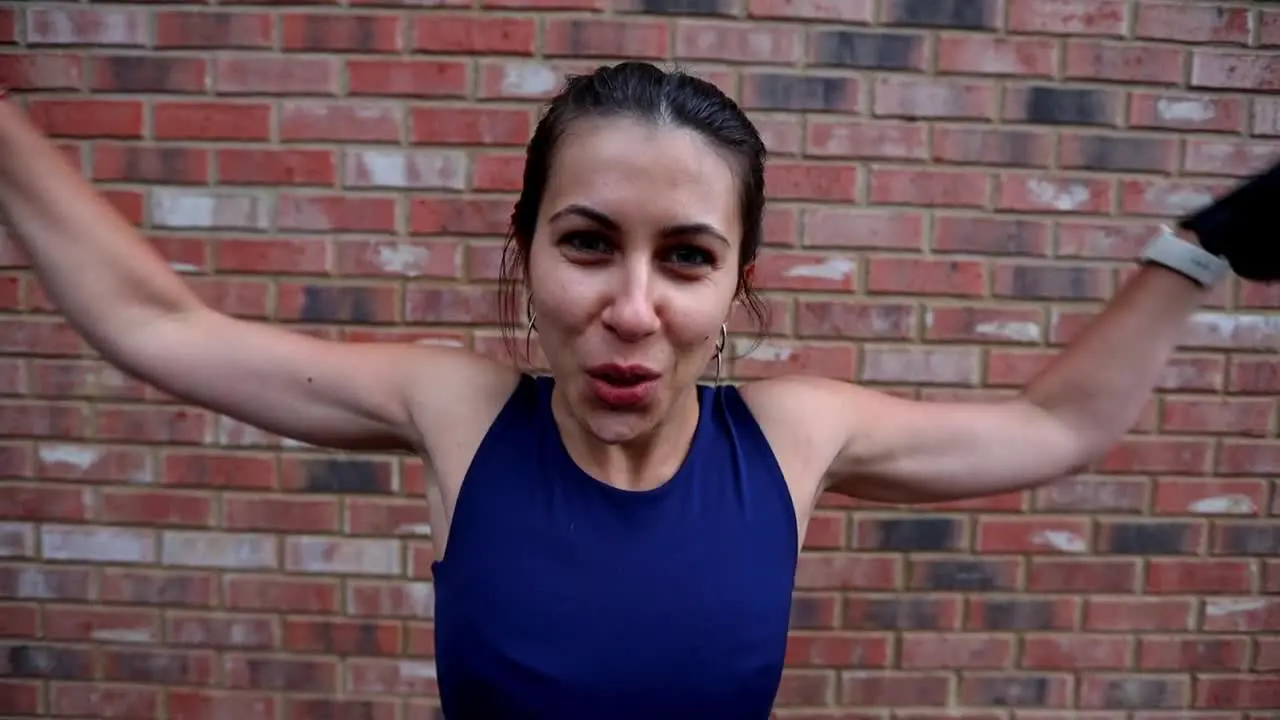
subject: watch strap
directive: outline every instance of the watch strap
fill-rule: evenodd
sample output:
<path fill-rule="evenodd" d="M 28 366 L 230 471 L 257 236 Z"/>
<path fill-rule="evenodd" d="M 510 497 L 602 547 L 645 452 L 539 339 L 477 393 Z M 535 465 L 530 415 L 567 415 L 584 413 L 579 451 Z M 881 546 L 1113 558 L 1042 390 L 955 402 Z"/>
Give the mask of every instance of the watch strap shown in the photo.
<path fill-rule="evenodd" d="M 1229 263 L 1224 259 L 1207 251 L 1195 243 L 1189 242 L 1177 236 L 1173 229 L 1168 226 L 1162 226 L 1161 232 L 1148 243 L 1140 257 L 1140 262 L 1157 264 L 1166 267 L 1187 277 L 1203 287 L 1209 288 L 1217 284 L 1230 269 Z"/>

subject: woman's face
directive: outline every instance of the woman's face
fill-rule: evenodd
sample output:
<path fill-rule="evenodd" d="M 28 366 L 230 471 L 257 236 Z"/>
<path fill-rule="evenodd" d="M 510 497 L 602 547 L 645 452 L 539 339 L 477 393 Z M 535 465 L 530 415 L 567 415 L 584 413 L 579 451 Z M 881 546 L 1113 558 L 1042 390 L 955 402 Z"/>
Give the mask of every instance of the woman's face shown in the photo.
<path fill-rule="evenodd" d="M 647 434 L 681 402 L 689 402 L 698 379 L 713 357 L 721 326 L 729 314 L 737 288 L 741 234 L 735 177 L 731 165 L 695 132 L 619 119 L 578 122 L 558 144 L 529 254 L 528 276 L 540 343 L 571 414 L 587 431 L 606 443 L 622 443 Z"/>

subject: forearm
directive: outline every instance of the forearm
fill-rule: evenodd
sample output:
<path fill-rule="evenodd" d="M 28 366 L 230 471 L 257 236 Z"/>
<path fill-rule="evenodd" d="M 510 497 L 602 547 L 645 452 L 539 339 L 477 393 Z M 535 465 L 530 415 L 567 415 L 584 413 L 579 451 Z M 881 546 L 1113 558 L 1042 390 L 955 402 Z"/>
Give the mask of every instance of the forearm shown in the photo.
<path fill-rule="evenodd" d="M 58 149 L 12 104 L 0 99 L 0 209 L 20 247 L 28 254 L 43 288 L 64 315 L 94 346 L 110 345 L 123 330 L 147 318 L 168 315 L 202 307 L 195 294 L 124 218 L 85 180 Z"/>
<path fill-rule="evenodd" d="M 1129 279 L 1109 304 L 1058 357 L 1025 387 L 1024 397 L 1062 422 L 1079 442 L 1081 452 L 1091 462 L 1116 442 L 1136 421 L 1179 341 L 1183 338 L 1191 315 L 1210 292 L 1177 272 L 1158 266 L 1145 266 Z"/>

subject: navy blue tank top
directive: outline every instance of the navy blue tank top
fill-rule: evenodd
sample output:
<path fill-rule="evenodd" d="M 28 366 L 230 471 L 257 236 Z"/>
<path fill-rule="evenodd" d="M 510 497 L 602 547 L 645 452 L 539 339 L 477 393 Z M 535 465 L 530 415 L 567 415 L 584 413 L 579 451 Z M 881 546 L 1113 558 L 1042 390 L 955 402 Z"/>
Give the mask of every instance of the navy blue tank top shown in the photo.
<path fill-rule="evenodd" d="M 569 456 L 551 412 L 552 379 L 525 375 L 485 436 L 460 489 L 443 559 L 435 564 L 437 681 L 445 720 L 710 720 L 763 720 L 770 715 L 783 670 L 799 541 L 791 495 L 766 438 L 736 388 L 699 386 L 700 419 L 687 459 L 669 482 L 649 491 L 622 491 L 588 476 Z"/>

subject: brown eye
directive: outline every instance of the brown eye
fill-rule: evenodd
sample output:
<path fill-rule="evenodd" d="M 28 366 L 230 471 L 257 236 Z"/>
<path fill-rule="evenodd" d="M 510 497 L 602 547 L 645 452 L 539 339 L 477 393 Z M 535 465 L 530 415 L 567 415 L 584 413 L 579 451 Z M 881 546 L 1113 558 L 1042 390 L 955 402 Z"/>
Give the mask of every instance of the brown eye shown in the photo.
<path fill-rule="evenodd" d="M 715 257 L 703 248 L 693 245 L 682 245 L 670 249 L 668 256 L 670 262 L 680 265 L 689 266 L 701 266 L 714 264 Z"/>

